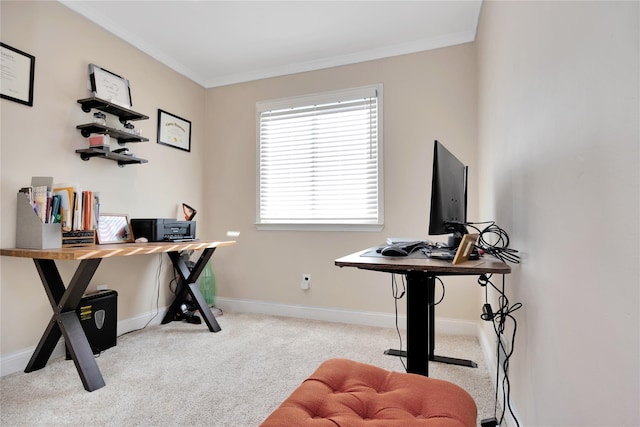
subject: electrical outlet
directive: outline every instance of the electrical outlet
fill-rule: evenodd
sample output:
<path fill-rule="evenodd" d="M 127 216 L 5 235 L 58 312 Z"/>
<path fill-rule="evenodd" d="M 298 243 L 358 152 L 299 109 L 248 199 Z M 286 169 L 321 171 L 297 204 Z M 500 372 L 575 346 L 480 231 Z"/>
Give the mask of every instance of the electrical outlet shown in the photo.
<path fill-rule="evenodd" d="M 303 274 L 302 280 L 300 285 L 302 290 L 307 290 L 310 288 L 310 284 L 311 278 L 310 274 Z"/>

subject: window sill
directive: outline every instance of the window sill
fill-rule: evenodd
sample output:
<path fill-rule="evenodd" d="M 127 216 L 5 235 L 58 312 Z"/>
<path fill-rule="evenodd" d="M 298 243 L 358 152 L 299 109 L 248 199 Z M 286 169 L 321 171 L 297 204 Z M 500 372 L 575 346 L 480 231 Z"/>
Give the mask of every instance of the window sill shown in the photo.
<path fill-rule="evenodd" d="M 311 232 L 318 231 L 322 232 L 331 231 L 360 232 L 378 232 L 383 230 L 384 226 L 383 224 L 255 224 L 258 231 L 307 231 Z"/>

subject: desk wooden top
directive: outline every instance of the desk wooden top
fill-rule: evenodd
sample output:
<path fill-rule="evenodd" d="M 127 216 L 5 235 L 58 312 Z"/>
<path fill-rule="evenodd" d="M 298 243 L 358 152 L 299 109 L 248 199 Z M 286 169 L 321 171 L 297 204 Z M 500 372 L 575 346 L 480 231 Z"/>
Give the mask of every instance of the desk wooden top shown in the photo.
<path fill-rule="evenodd" d="M 439 275 L 474 275 L 486 273 L 509 274 L 511 271 L 511 267 L 505 263 L 492 257 L 486 255 L 477 260 L 471 260 L 461 264 L 455 265 L 448 261 L 425 258 L 395 257 L 375 256 L 363 256 L 361 255 L 376 249 L 372 248 L 363 251 L 357 252 L 335 260 L 335 265 L 341 267 L 354 267 L 362 269 L 403 274 L 414 271 L 432 272 Z"/>
<path fill-rule="evenodd" d="M 170 252 L 186 250 L 203 250 L 203 249 L 234 245 L 236 241 L 215 241 L 197 240 L 189 242 L 164 242 L 130 243 L 95 245 L 90 246 L 53 249 L 22 249 L 18 248 L 8 249 L 0 249 L 0 255 L 4 256 L 23 257 L 35 259 L 68 260 L 79 260 L 97 258 L 117 257 Z"/>

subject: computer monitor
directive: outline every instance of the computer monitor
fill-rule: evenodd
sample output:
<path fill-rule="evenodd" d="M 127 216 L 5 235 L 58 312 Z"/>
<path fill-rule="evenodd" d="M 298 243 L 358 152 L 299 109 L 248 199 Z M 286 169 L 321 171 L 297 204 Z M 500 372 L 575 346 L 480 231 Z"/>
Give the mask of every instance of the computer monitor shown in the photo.
<path fill-rule="evenodd" d="M 431 202 L 428 235 L 439 235 L 452 234 L 448 239 L 447 246 L 456 248 L 467 231 L 465 224 L 467 219 L 467 178 L 468 168 L 439 142 L 435 140 L 434 145 Z"/>

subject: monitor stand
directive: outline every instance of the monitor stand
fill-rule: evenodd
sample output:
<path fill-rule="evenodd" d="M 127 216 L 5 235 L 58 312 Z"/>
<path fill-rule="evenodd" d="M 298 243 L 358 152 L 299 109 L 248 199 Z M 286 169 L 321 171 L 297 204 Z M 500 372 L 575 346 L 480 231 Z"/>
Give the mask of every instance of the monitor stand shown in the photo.
<path fill-rule="evenodd" d="M 458 248 L 463 239 L 464 235 L 468 234 L 468 231 L 465 225 L 461 224 L 456 224 L 455 227 L 451 227 L 452 234 L 448 236 L 447 241 L 447 246 L 450 248 Z"/>

